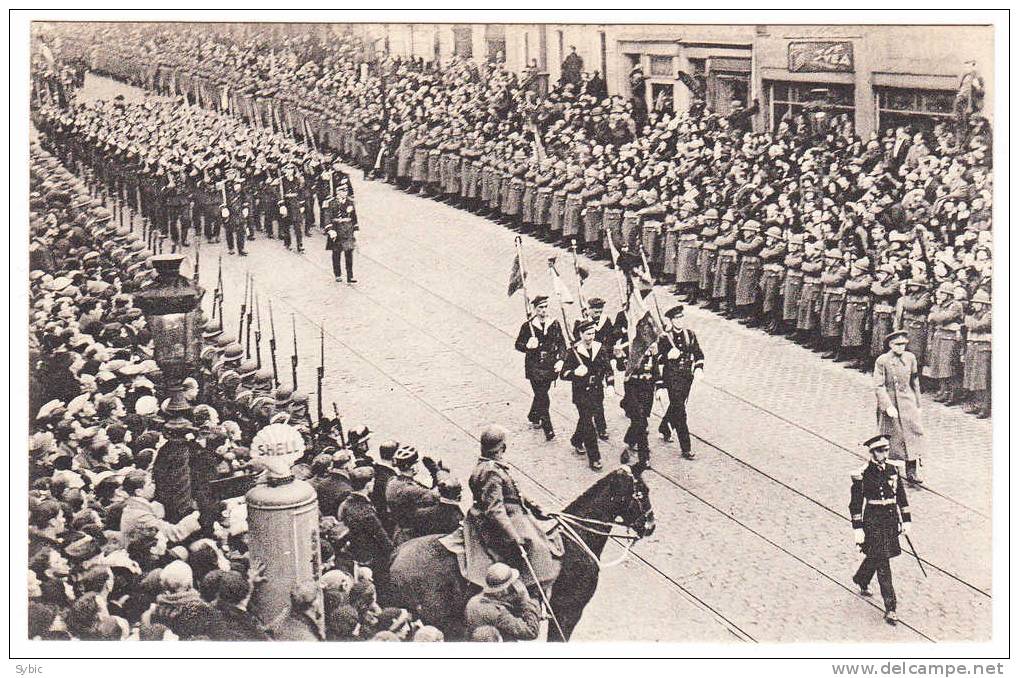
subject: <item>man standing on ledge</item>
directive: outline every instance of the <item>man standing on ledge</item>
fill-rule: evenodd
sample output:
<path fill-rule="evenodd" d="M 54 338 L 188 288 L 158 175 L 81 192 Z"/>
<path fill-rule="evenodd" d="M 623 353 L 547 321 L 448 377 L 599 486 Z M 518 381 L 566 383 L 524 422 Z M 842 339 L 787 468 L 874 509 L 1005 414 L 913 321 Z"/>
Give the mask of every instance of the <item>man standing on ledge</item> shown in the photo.
<path fill-rule="evenodd" d="M 684 307 L 680 304 L 669 309 L 665 314 L 667 321 L 666 334 L 659 339 L 658 348 L 662 366 L 662 381 L 659 388 L 666 388 L 669 398 L 669 406 L 659 426 L 659 432 L 663 435 L 665 442 L 671 442 L 673 430 L 677 434 L 683 458 L 694 459 L 687 421 L 686 404 L 696 372 L 704 367 L 704 355 L 696 335 L 693 331 L 682 326 Z"/>
<path fill-rule="evenodd" d="M 870 596 L 869 585 L 876 572 L 885 608 L 885 620 L 892 625 L 897 624 L 896 601 L 889 559 L 900 555 L 899 533 L 909 535 L 911 517 L 903 479 L 896 464 L 888 460 L 889 440 L 887 436 L 877 435 L 863 443 L 870 450 L 871 460 L 864 468 L 852 474 L 850 510 L 855 542 L 866 556 L 853 578 L 863 596 Z"/>

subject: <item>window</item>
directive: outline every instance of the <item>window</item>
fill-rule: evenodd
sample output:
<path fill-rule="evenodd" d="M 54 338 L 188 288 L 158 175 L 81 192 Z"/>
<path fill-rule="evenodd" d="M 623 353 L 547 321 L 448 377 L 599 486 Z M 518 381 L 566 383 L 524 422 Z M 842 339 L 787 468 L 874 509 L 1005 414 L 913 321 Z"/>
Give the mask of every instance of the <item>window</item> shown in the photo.
<path fill-rule="evenodd" d="M 854 87 L 850 85 L 798 82 L 769 82 L 768 86 L 770 106 L 770 118 L 773 129 L 777 129 L 780 122 L 786 115 L 794 116 L 803 111 L 810 105 L 822 102 L 828 102 L 832 115 L 839 115 L 847 113 L 852 117 L 855 112 Z"/>
<path fill-rule="evenodd" d="M 675 77 L 675 72 L 673 69 L 673 57 L 669 56 L 661 56 L 653 55 L 650 59 L 650 75 L 653 77 Z"/>
<path fill-rule="evenodd" d="M 453 26 L 454 51 L 455 55 L 468 59 L 473 57 L 472 30 L 470 26 Z"/>
<path fill-rule="evenodd" d="M 688 59 L 689 69 L 689 73 L 694 80 L 700 87 L 702 93 L 707 92 L 707 64 L 706 59 L 692 59 Z"/>
<path fill-rule="evenodd" d="M 878 127 L 880 131 L 893 127 L 910 126 L 931 130 L 936 123 L 953 118 L 954 91 L 887 88 L 876 89 L 878 117 Z"/>
<path fill-rule="evenodd" d="M 655 110 L 672 112 L 674 105 L 674 85 L 670 83 L 651 83 L 651 107 Z"/>
<path fill-rule="evenodd" d="M 499 24 L 488 24 L 485 29 L 485 35 L 487 51 L 487 60 L 491 63 L 500 63 L 505 61 L 506 51 L 505 25 Z"/>

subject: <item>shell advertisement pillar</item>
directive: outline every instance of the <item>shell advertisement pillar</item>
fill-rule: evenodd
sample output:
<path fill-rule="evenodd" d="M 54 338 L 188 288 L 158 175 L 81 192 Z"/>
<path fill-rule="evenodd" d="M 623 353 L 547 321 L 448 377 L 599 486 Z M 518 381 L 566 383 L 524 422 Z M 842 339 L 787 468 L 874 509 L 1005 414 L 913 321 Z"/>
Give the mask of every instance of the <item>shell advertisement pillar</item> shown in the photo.
<path fill-rule="evenodd" d="M 251 448 L 252 457 L 268 469 L 268 483 L 255 486 L 246 494 L 249 544 L 251 562 L 263 564 L 266 581 L 257 587 L 251 601 L 251 609 L 268 626 L 273 627 L 289 614 L 291 588 L 296 583 L 306 581 L 319 582 L 321 571 L 317 494 L 310 484 L 293 477 L 290 467 L 304 452 L 304 440 L 295 428 L 286 424 L 273 424 L 262 429 L 254 438 Z M 312 615 L 322 631 L 324 626 L 323 600 L 320 593 Z"/>

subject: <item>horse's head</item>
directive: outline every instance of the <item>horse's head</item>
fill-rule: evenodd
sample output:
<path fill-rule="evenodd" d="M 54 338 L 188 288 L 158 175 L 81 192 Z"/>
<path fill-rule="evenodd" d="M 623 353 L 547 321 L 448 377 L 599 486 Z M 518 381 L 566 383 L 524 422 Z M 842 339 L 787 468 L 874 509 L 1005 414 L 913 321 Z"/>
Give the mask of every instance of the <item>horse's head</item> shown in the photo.
<path fill-rule="evenodd" d="M 611 472 L 599 480 L 566 509 L 567 513 L 582 517 L 619 523 L 631 530 L 640 538 L 650 535 L 655 530 L 655 521 L 649 495 L 649 490 L 641 476 L 645 467 L 639 464 L 631 467 L 625 465 Z"/>
<path fill-rule="evenodd" d="M 619 475 L 620 490 L 618 496 L 620 508 L 617 515 L 620 522 L 636 532 L 637 536 L 641 538 L 649 536 L 654 532 L 656 524 L 650 497 L 649 489 L 642 478 L 642 473 L 646 468 L 641 464 L 637 464 L 631 467 L 624 465 L 610 475 Z"/>

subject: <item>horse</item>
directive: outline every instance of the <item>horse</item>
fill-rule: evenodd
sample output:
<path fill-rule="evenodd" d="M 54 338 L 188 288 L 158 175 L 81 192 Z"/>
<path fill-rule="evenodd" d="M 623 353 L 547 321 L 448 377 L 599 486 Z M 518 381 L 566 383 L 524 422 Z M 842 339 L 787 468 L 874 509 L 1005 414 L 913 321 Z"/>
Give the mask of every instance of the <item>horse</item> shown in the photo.
<path fill-rule="evenodd" d="M 560 513 L 551 513 L 564 531 L 564 550 L 559 574 L 548 602 L 555 621 L 549 626 L 548 641 L 567 642 L 579 621 L 584 609 L 595 593 L 600 574 L 600 555 L 617 522 L 634 534 L 623 537 L 635 541 L 651 534 L 656 527 L 648 489 L 641 477 L 643 465 L 620 467 L 600 479 Z M 412 539 L 399 546 L 391 562 L 386 590 L 379 593 L 387 604 L 411 610 L 425 623 L 441 629 L 448 640 L 466 639 L 464 612 L 468 599 L 480 590 L 461 576 L 456 556 L 438 542 L 443 535 L 434 534 Z"/>

